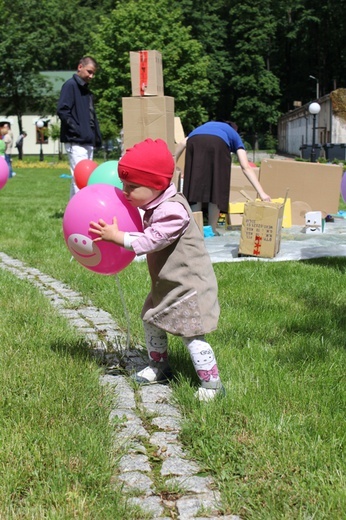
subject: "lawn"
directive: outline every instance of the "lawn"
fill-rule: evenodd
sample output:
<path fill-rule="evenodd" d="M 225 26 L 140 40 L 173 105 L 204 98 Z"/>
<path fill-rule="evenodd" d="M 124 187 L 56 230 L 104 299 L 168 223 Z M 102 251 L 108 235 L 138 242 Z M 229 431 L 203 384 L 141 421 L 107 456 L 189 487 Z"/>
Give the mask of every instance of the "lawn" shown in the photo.
<path fill-rule="evenodd" d="M 197 384 L 187 353 L 178 338 L 170 337 L 170 357 L 177 378 L 173 386 L 174 396 L 183 413 L 184 420 L 181 440 L 204 470 L 211 473 L 221 492 L 225 512 L 250 519 L 342 519 L 346 508 L 345 414 L 346 406 L 345 347 L 346 343 L 345 322 L 346 298 L 345 282 L 346 258 L 325 258 L 298 262 L 250 262 L 215 264 L 221 309 L 219 328 L 207 337 L 216 353 L 222 378 L 227 390 L 225 399 L 207 405 L 195 402 L 194 395 Z M 5 454 L 0 456 L 0 503 L 14 511 L 9 518 L 44 518 L 43 512 L 50 518 L 69 518 L 74 506 L 82 518 L 125 518 L 120 499 L 117 511 L 111 509 L 107 484 L 113 469 L 110 460 L 110 433 L 107 423 L 107 398 L 96 383 L 101 368 L 85 354 L 81 340 L 69 326 L 27 282 L 17 280 L 0 270 L 1 283 L 0 372 L 2 387 L 7 389 L 1 402 L 1 441 Z M 97 306 L 110 312 L 125 331 L 129 324 L 133 343 L 144 342 L 139 313 L 149 287 L 145 262 L 134 262 L 118 275 L 126 306 L 126 310 L 113 276 L 96 275 L 72 260 L 62 236 L 62 219 L 69 195 L 69 180 L 59 176 L 68 173 L 67 167 L 46 168 L 42 167 L 18 168 L 16 177 L 10 180 L 0 194 L 1 251 L 43 271 L 83 294 Z M 84 390 L 88 404 L 84 413 L 74 404 L 73 395 Z M 34 422 L 49 432 L 46 442 L 38 442 Z M 51 465 L 58 468 L 60 481 L 46 472 Z M 15 474 L 10 482 L 2 480 L 10 466 Z M 90 474 L 83 479 L 80 469 L 92 463 Z M 23 459 L 28 460 L 25 475 L 18 466 Z M 63 410 L 64 416 L 61 426 L 53 419 Z M 127 518 L 140 518 L 135 511 L 126 511 Z M 26 370 L 38 375 L 29 384 Z M 8 422 L 9 408 L 19 410 Z M 78 428 L 79 432 L 74 450 L 71 443 Z M 0 518 L 9 510 L 0 505 Z M 100 441 L 105 452 L 94 451 Z M 97 474 L 101 478 L 103 494 L 97 484 Z M 71 508 L 62 505 L 71 496 Z M 29 511 L 32 516 L 19 516 L 22 511 Z M 76 468 L 67 461 L 77 459 Z M 83 430 L 87 421 L 90 436 Z M 71 473 L 75 484 L 69 488 Z M 60 388 L 55 400 L 53 389 Z M 38 450 L 33 453 L 33 439 Z M 43 404 L 48 413 L 42 415 Z M 97 466 L 95 458 L 103 462 Z"/>

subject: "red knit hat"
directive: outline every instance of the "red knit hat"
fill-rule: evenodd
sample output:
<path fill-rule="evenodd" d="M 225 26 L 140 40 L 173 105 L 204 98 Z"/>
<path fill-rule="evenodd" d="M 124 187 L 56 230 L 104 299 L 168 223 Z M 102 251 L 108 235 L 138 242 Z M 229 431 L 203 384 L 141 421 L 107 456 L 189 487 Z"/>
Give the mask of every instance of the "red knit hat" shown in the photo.
<path fill-rule="evenodd" d="M 120 160 L 118 164 L 118 170 L 119 178 L 123 181 L 160 190 L 165 190 L 169 185 L 172 178 L 175 166 L 173 158 L 167 146 L 166 142 L 160 139 L 155 140 L 147 139 L 126 150 L 125 154 Z"/>

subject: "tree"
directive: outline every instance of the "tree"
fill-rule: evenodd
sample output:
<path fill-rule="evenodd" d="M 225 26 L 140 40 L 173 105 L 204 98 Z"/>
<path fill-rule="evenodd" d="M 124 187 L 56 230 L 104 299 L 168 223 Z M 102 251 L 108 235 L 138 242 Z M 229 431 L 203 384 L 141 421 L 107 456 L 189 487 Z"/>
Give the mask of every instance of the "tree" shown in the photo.
<path fill-rule="evenodd" d="M 0 21 L 2 58 L 0 72 L 0 110 L 6 114 L 17 114 L 20 132 L 22 129 L 21 115 L 28 112 L 41 113 L 55 113 L 56 109 L 57 96 L 53 92 L 50 82 L 39 74 L 41 70 L 63 70 L 76 69 L 79 59 L 86 51 L 90 33 L 93 29 L 100 15 L 106 11 L 100 7 L 96 13 L 93 9 L 93 5 L 79 0 L 48 0 L 44 2 L 37 0 L 13 0 L 9 2 L 0 2 L 1 16 Z"/>
<path fill-rule="evenodd" d="M 209 62 L 207 72 L 207 78 L 209 82 L 208 89 L 201 95 L 201 102 L 208 112 L 208 119 L 222 118 L 226 119 L 230 119 L 230 111 L 228 91 L 229 80 L 231 76 L 232 66 L 229 52 L 227 48 L 228 34 L 228 3 L 224 0 L 215 0 L 212 2 L 202 2 L 199 0 L 175 0 L 172 5 L 180 8 L 183 16 L 183 25 L 190 28 L 192 37 L 196 39 L 203 47 L 203 51 L 208 58 Z"/>
<path fill-rule="evenodd" d="M 276 125 L 279 114 L 278 108 L 280 100 L 279 79 L 270 71 L 270 53 L 271 43 L 276 27 L 275 20 L 272 14 L 269 0 L 253 2 L 253 0 L 237 0 L 232 2 L 232 6 L 230 10 L 230 22 L 232 28 L 230 42 L 233 65 L 233 72 L 230 82 L 230 87 L 233 92 L 234 103 L 233 115 L 242 130 L 254 134 L 258 132 L 266 132 L 272 125 Z"/>
<path fill-rule="evenodd" d="M 169 0 L 131 0 L 118 2 L 115 9 L 106 17 L 102 17 L 97 31 L 92 36 L 92 52 L 102 66 L 93 83 L 93 89 L 98 99 L 97 109 L 100 120 L 105 119 L 112 122 L 119 130 L 122 124 L 121 109 L 121 98 L 131 96 L 130 66 L 129 51 L 156 50 L 162 52 L 165 95 L 175 97 L 176 112 L 181 118 L 185 129 L 189 130 L 206 119 L 207 112 L 201 100 L 209 88 L 207 74 L 209 59 L 204 53 L 201 45 L 191 37 L 190 30 L 182 26 L 180 9 L 171 9 Z"/>

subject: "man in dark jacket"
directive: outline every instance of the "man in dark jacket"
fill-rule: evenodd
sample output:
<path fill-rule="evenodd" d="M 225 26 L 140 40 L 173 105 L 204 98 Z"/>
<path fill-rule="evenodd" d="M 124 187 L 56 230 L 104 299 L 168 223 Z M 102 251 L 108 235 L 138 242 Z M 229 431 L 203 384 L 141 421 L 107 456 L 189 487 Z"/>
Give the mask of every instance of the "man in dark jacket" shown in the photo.
<path fill-rule="evenodd" d="M 76 74 L 63 84 L 58 102 L 57 113 L 61 121 L 60 141 L 65 143 L 65 147 L 69 160 L 72 178 L 70 198 L 79 190 L 74 181 L 74 169 L 77 163 L 84 159 L 92 159 L 94 148 L 101 146 L 102 139 L 94 107 L 93 96 L 87 84 L 93 79 L 97 69 L 97 63 L 91 56 L 85 56 L 79 62 Z"/>

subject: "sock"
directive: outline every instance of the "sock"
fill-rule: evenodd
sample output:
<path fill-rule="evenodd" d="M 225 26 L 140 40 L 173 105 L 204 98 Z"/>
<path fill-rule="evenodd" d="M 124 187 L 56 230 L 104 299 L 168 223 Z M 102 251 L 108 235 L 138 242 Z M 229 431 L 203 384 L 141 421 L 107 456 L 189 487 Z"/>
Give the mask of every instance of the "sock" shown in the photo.
<path fill-rule="evenodd" d="M 184 343 L 187 347 L 189 351 L 191 359 L 199 379 L 203 388 L 216 390 L 222 388 L 222 384 L 220 379 L 217 365 L 214 353 L 210 345 L 204 340 L 204 336 L 199 336 L 194 338 L 183 338 Z"/>
<path fill-rule="evenodd" d="M 168 343 L 167 336 L 166 332 L 150 324 L 143 322 L 145 334 L 145 338 L 149 361 L 149 366 L 158 368 L 163 369 L 168 366 L 168 355 L 167 351 Z"/>

